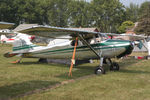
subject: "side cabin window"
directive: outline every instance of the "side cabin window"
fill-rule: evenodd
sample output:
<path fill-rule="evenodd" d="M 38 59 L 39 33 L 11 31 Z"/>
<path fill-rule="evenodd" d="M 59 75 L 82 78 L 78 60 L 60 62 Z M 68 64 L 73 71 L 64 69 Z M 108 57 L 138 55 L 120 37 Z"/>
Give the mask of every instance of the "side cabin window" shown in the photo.
<path fill-rule="evenodd" d="M 72 40 L 71 42 L 71 46 L 75 46 L 76 40 Z M 77 47 L 78 45 L 78 40 L 77 42 Z"/>
<path fill-rule="evenodd" d="M 89 44 L 93 44 L 100 43 L 106 40 L 108 40 L 108 37 L 104 35 L 100 35 L 102 36 L 96 34 L 96 35 L 90 38 L 86 39 L 85 39 Z M 81 46 L 86 44 L 82 41 L 82 40 L 78 40 L 77 42 L 77 46 Z M 76 40 L 72 40 L 70 44 L 71 46 L 75 46 Z"/>
<path fill-rule="evenodd" d="M 105 34 L 97 35 L 97 34 L 94 36 L 93 37 L 90 41 L 89 43 L 91 44 L 100 43 L 109 39 L 108 36 L 104 35 Z"/>
<path fill-rule="evenodd" d="M 97 35 L 96 35 L 94 36 L 93 36 L 92 40 L 91 38 L 89 43 L 91 44 L 100 43 L 102 41 L 102 37 Z"/>
<path fill-rule="evenodd" d="M 70 44 L 71 46 L 75 46 L 76 40 L 72 40 Z M 83 44 L 79 39 L 77 42 L 77 46 L 82 46 Z"/>

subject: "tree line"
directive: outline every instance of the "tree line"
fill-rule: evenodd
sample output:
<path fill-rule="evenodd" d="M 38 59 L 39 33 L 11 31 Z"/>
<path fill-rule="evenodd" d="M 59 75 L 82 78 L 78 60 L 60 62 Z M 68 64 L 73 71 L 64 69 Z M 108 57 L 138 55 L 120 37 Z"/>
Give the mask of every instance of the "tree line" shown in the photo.
<path fill-rule="evenodd" d="M 84 0 L 0 0 L 0 21 L 12 22 L 18 25 L 22 23 L 35 23 L 39 24 L 55 26 L 60 27 L 95 27 L 99 28 L 101 32 L 118 32 L 118 29 L 123 22 L 125 21 L 129 21 L 136 22 L 140 20 L 142 20 L 143 15 L 150 12 L 144 12 L 144 10 L 149 8 L 143 8 L 145 7 L 132 4 L 131 3 L 129 7 L 125 7 L 119 0 L 92 0 L 91 2 L 87 2 Z M 150 2 L 146 2 L 146 4 L 149 4 Z"/>

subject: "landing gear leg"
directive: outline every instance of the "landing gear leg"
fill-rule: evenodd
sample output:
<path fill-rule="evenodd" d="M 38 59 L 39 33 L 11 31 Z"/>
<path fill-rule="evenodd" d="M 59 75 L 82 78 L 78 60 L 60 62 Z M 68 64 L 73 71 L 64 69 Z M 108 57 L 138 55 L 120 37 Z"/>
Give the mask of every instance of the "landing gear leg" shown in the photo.
<path fill-rule="evenodd" d="M 120 68 L 118 63 L 114 62 L 113 63 L 109 57 L 108 61 L 110 62 L 110 70 L 113 71 L 119 71 Z"/>
<path fill-rule="evenodd" d="M 103 62 L 104 58 L 101 58 L 100 60 L 100 64 L 97 68 L 96 66 L 95 73 L 95 74 L 100 75 L 101 74 L 105 74 L 105 69 L 103 67 Z"/>

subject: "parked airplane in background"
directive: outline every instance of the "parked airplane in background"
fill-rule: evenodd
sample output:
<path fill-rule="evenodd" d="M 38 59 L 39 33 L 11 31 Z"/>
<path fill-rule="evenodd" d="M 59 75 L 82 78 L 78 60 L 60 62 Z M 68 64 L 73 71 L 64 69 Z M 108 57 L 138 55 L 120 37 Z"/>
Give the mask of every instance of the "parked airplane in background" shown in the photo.
<path fill-rule="evenodd" d="M 11 44 L 14 42 L 15 38 L 8 38 L 4 35 L 1 35 L 0 42 L 0 43 L 4 43 Z"/>
<path fill-rule="evenodd" d="M 7 38 L 6 35 L 1 35 L 1 38 L 0 38 L 0 43 L 4 43 L 4 44 L 13 44 L 14 41 L 15 41 L 15 39 L 17 39 L 18 37 L 22 36 L 22 39 L 26 35 L 28 37 L 28 39 L 32 41 L 35 38 L 35 36 L 27 35 L 27 34 L 22 34 L 22 33 L 8 34 L 8 35 L 13 35 L 13 36 L 11 36 L 11 38 Z M 15 35 L 15 36 L 14 36 Z"/>
<path fill-rule="evenodd" d="M 15 40 L 17 38 L 23 36 L 21 37 L 25 36 L 25 35 L 29 38 L 29 40 L 32 40 L 36 37 L 34 36 L 26 35 L 27 34 L 22 34 L 17 32 L 14 32 L 11 30 L 8 29 L 11 28 L 16 24 L 12 23 L 4 22 L 0 22 L 0 36 L 1 34 L 0 39 L 0 43 L 12 44 Z M 6 37 L 8 36 L 12 38 L 10 38 Z"/>
<path fill-rule="evenodd" d="M 16 24 L 12 23 L 4 22 L 0 22 L 0 35 L 1 35 L 0 39 L 0 43 L 4 43 L 2 42 L 7 41 L 9 43 L 11 43 L 12 40 L 15 40 L 13 39 L 8 39 L 5 35 L 11 34 L 10 30 L 7 29 L 14 27 L 13 26 Z M 14 33 L 13 32 L 13 34 L 14 34 Z"/>

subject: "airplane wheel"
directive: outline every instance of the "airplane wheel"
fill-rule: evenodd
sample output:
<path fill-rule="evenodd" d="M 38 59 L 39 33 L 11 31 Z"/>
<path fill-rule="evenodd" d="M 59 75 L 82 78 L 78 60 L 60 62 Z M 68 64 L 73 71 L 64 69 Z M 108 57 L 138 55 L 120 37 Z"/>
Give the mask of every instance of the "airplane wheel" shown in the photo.
<path fill-rule="evenodd" d="M 115 62 L 114 61 L 110 67 L 110 70 L 117 71 L 119 71 L 119 64 Z"/>
<path fill-rule="evenodd" d="M 95 74 L 100 75 L 101 74 L 105 74 L 105 70 L 101 67 L 97 67 L 95 70 Z"/>

